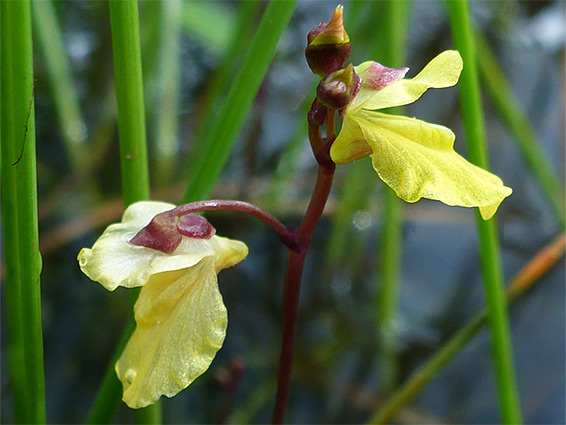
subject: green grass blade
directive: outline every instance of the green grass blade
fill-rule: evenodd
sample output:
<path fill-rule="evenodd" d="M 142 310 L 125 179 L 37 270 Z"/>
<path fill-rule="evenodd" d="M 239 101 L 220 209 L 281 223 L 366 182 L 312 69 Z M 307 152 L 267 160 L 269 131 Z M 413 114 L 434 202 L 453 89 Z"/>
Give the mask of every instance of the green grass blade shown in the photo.
<path fill-rule="evenodd" d="M 1 191 L 3 234 L 4 247 L 11 247 L 3 250 L 6 270 L 5 281 L 5 296 L 8 330 L 8 359 L 13 395 L 13 406 L 15 423 L 29 423 L 27 406 L 27 388 L 23 328 L 23 323 L 19 251 L 19 240 L 17 206 L 18 198 L 16 174 L 16 169 L 12 165 L 19 158 L 18 141 L 24 138 L 16 131 L 16 127 L 6 124 L 15 122 L 14 115 L 18 112 L 14 97 L 18 94 L 12 89 L 12 66 L 11 53 L 13 49 L 11 33 L 15 30 L 13 24 L 7 20 L 13 19 L 7 9 L 8 5 L 3 1 L 2 6 L 1 25 L 4 30 L 1 40 L 1 74 L 2 94 L 1 103 L 6 106 L 1 108 L 1 155 L 2 163 L 1 176 L 2 180 Z"/>
<path fill-rule="evenodd" d="M 112 31 L 112 40 L 118 111 L 118 128 L 119 132 L 123 197 L 126 206 L 134 202 L 149 198 L 149 180 L 147 156 L 145 117 L 140 46 L 138 9 L 137 2 L 133 0 L 110 1 L 110 11 Z"/>
<path fill-rule="evenodd" d="M 78 173 L 83 172 L 90 158 L 87 153 L 86 138 L 86 127 L 77 98 L 68 57 L 66 53 L 62 35 L 59 27 L 54 5 L 51 0 L 33 2 L 32 8 L 34 28 L 43 53 L 48 72 L 52 90 L 52 96 L 57 114 L 61 133 L 73 171 Z"/>
<path fill-rule="evenodd" d="M 1 2 L 2 48 L 1 64 L 2 82 L 2 121 L 1 125 L 2 145 L 2 200 L 8 202 L 2 205 L 4 218 L 14 215 L 6 221 L 18 227 L 11 229 L 4 225 L 5 245 L 11 252 L 6 255 L 8 278 L 7 307 L 10 330 L 22 332 L 20 337 L 12 334 L 8 342 L 16 344 L 10 348 L 10 363 L 15 392 L 15 418 L 31 423 L 46 423 L 45 400 L 45 387 L 43 361 L 43 342 L 41 314 L 40 276 L 42 264 L 39 251 L 37 209 L 37 187 L 35 137 L 33 60 L 30 1 Z M 25 383 L 15 381 L 25 379 Z"/>
<path fill-rule="evenodd" d="M 477 219 L 481 265 L 491 336 L 492 353 L 498 390 L 500 411 L 503 423 L 517 424 L 522 422 L 519 398 L 513 362 L 511 339 L 507 305 L 504 295 L 504 284 L 499 243 L 495 218 L 484 222 L 477 212 Z M 480 92 L 476 66 L 475 45 L 470 22 L 468 4 L 465 0 L 447 1 L 453 38 L 455 48 L 460 51 L 464 62 L 464 67 L 459 84 L 462 114 L 470 161 L 484 169 L 488 169 L 487 147 Z"/>
<path fill-rule="evenodd" d="M 127 327 L 123 333 L 110 361 L 110 365 L 105 372 L 103 379 L 94 403 L 90 410 L 86 423 L 91 425 L 100 424 L 111 423 L 112 419 L 115 415 L 121 402 L 122 392 L 122 387 L 118 381 L 114 367 L 122 352 L 134 329 L 134 322 L 131 320 Z"/>
<path fill-rule="evenodd" d="M 514 140 L 525 162 L 539 185 L 544 192 L 554 211 L 556 217 L 563 230 L 566 223 L 565 210 L 564 185 L 542 148 L 536 133 L 525 113 L 522 109 L 486 40 L 480 33 L 476 31 L 476 42 L 478 53 L 478 61 L 483 80 L 491 99 L 498 110 L 504 123 L 510 130 L 514 136 Z"/>
<path fill-rule="evenodd" d="M 112 41 L 117 98 L 123 196 L 125 205 L 149 198 L 149 179 L 147 157 L 145 119 L 140 45 L 138 3 L 134 0 L 111 0 L 110 5 L 110 13 L 112 32 Z M 110 423 L 116 411 L 117 401 L 121 396 L 121 385 L 114 372 L 114 365 L 134 327 L 133 316 L 120 341 L 107 371 L 88 418 L 89 423 Z M 158 424 L 162 422 L 160 403 L 158 402 L 150 407 L 136 411 L 138 423 Z M 139 291 L 133 291 L 131 299 L 133 304 Z"/>
<path fill-rule="evenodd" d="M 215 125 L 202 142 L 202 149 L 198 150 L 199 154 L 191 164 L 194 170 L 188 183 L 188 187 L 183 201 L 188 202 L 208 198 L 214 187 L 246 118 L 269 66 L 275 54 L 277 44 L 292 15 L 296 4 L 296 0 L 290 1 L 271 1 L 267 7 L 257 31 L 250 45 L 244 61 L 220 110 Z"/>

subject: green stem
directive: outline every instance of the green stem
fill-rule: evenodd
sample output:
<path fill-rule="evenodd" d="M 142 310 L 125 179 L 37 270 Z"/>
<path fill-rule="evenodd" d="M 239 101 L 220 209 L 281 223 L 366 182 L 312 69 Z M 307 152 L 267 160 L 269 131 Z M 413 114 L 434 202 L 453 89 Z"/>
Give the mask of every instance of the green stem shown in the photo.
<path fill-rule="evenodd" d="M 150 193 L 147 157 L 144 102 L 143 93 L 142 68 L 140 46 L 138 5 L 136 0 L 110 0 L 110 12 L 112 32 L 112 40 L 118 111 L 118 127 L 119 131 L 123 198 L 126 206 L 132 203 L 149 198 Z M 138 423 L 161 423 L 160 406 L 158 401 L 155 405 L 136 411 Z M 115 384 L 108 384 L 100 390 L 98 397 L 111 403 L 113 400 L 106 396 L 107 392 L 116 392 L 118 380 L 114 379 Z M 130 334 L 131 323 L 126 331 Z M 131 294 L 133 299 L 137 291 Z M 109 412 L 115 412 L 110 407 Z M 113 362 L 110 367 L 115 367 Z"/>
<path fill-rule="evenodd" d="M 257 31 L 250 45 L 243 63 L 219 112 L 214 126 L 203 141 L 198 142 L 203 144 L 201 149 L 197 149 L 198 154 L 190 164 L 193 168 L 183 203 L 204 199 L 210 196 L 217 181 L 246 118 L 265 75 L 274 56 L 279 39 L 290 19 L 295 7 L 297 0 L 289 1 L 271 1 L 267 7 Z"/>
<path fill-rule="evenodd" d="M 110 6 L 111 26 L 118 113 L 118 127 L 119 131 L 123 197 L 126 206 L 134 202 L 149 198 L 149 183 L 147 157 L 145 117 L 139 31 L 138 7 L 136 0 L 110 0 Z"/>
<path fill-rule="evenodd" d="M 10 333 L 10 364 L 14 386 L 15 418 L 19 421 L 31 423 L 46 423 L 41 310 L 40 275 L 42 265 L 38 240 L 36 159 L 35 140 L 33 60 L 30 1 L 25 1 L 1 2 L 2 48 L 1 62 L 2 96 L 1 128 L 2 142 L 2 216 L 7 220 L 3 227 L 5 244 L 10 252 L 6 254 L 7 272 L 7 284 L 6 300 Z"/>
<path fill-rule="evenodd" d="M 477 217 L 481 264 L 491 336 L 492 353 L 498 390 L 500 411 L 503 423 L 514 424 L 522 422 L 519 398 L 513 362 L 510 328 L 506 300 L 504 294 L 504 284 L 498 237 L 495 218 L 484 222 L 478 212 Z M 447 1 L 455 48 L 462 54 L 464 66 L 460 81 L 461 108 L 470 161 L 484 169 L 488 169 L 488 161 L 486 137 L 483 117 L 481 95 L 477 76 L 475 46 L 469 15 L 468 3 L 464 0 Z"/>
<path fill-rule="evenodd" d="M 377 315 L 377 327 L 379 334 L 378 346 L 381 372 L 381 389 L 385 392 L 391 391 L 398 381 L 399 369 L 394 323 L 398 314 L 398 310 L 400 287 L 400 269 L 402 253 L 402 212 L 403 206 L 400 200 L 392 189 L 385 187 L 383 226 L 380 254 L 381 260 L 381 282 L 377 295 L 376 303 Z M 383 33 L 388 35 L 388 42 L 384 43 L 383 62 L 392 67 L 400 67 L 405 61 L 408 13 L 409 2 L 405 1 L 389 0 L 383 3 L 385 7 L 383 23 L 387 27 L 383 29 Z M 399 109 L 393 112 L 398 113 Z"/>
<path fill-rule="evenodd" d="M 116 376 L 114 366 L 122 352 L 126 344 L 134 330 L 134 322 L 130 321 L 123 333 L 112 356 L 109 367 L 106 370 L 94 403 L 90 410 L 86 423 L 94 425 L 99 424 L 110 423 L 116 413 L 121 402 L 122 388 Z"/>
<path fill-rule="evenodd" d="M 54 5 L 51 0 L 33 2 L 32 9 L 34 20 L 34 28 L 37 32 L 37 38 L 42 49 L 49 76 L 53 94 L 51 99 L 54 101 L 62 137 L 74 172 L 79 173 L 84 172 L 90 158 L 86 150 L 86 126 L 80 108 L 73 83 L 71 69 L 68 57 L 66 53 L 62 35 L 59 27 Z"/>
<path fill-rule="evenodd" d="M 476 31 L 476 41 L 478 53 L 478 61 L 484 82 L 492 101 L 498 110 L 504 122 L 513 134 L 518 148 L 525 162 L 553 208 L 556 217 L 563 230 L 566 223 L 565 210 L 564 185 L 545 153 L 534 129 L 531 124 L 529 119 L 523 111 L 486 40 L 480 33 Z"/>

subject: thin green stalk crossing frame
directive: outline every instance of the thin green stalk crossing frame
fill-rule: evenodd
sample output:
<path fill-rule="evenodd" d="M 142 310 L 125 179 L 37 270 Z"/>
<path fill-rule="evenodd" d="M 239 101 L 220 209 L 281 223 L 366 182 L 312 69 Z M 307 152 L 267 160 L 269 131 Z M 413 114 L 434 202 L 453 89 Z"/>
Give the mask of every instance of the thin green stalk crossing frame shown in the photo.
<path fill-rule="evenodd" d="M 202 148 L 197 150 L 198 154 L 190 164 L 193 169 L 189 171 L 191 176 L 189 180 L 187 190 L 183 199 L 183 203 L 205 199 L 209 197 L 227 161 L 232 148 L 248 114 L 265 75 L 274 56 L 278 42 L 291 17 L 298 0 L 284 1 L 274 1 L 270 2 L 265 11 L 257 31 L 249 47 L 247 54 L 230 90 L 219 112 L 214 126 L 203 141 L 196 141 L 202 144 Z"/>
<path fill-rule="evenodd" d="M 510 327 L 504 290 L 504 283 L 499 242 L 495 218 L 484 222 L 477 211 L 476 217 L 479 237 L 481 266 L 490 327 L 492 352 L 499 398 L 499 405 L 502 421 L 507 424 L 522 424 L 522 417 L 513 361 Z M 462 56 L 464 65 L 459 84 L 462 116 L 465 130 L 470 162 L 488 170 L 488 161 L 486 137 L 482 107 L 481 94 L 478 80 L 474 38 L 472 31 L 469 13 L 469 6 L 467 0 L 453 0 L 447 2 L 454 45 Z"/>
<path fill-rule="evenodd" d="M 146 140 L 145 116 L 140 45 L 138 4 L 136 0 L 111 0 L 109 4 L 112 32 L 112 41 L 118 113 L 118 128 L 119 132 L 123 196 L 125 205 L 149 198 L 150 192 Z M 115 413 L 121 397 L 121 386 L 114 372 L 114 361 L 120 354 L 127 339 L 134 328 L 132 310 L 132 318 L 121 338 L 90 413 L 87 423 L 110 423 Z M 162 423 L 160 401 L 153 405 L 136 411 L 137 421 L 143 424 L 157 424 Z M 140 291 L 132 291 L 132 306 Z"/>
<path fill-rule="evenodd" d="M 37 209 L 37 187 L 35 138 L 33 59 L 30 2 L 25 1 L 1 2 L 2 50 L 1 60 L 2 98 L 1 125 L 2 147 L 2 216 L 6 224 L 3 228 L 5 245 L 8 249 L 6 255 L 7 283 L 6 302 L 10 335 L 9 344 L 10 365 L 14 389 L 14 412 L 16 421 L 37 424 L 46 423 L 44 366 L 43 361 L 43 341 L 41 315 L 40 276 L 42 264 L 39 248 Z"/>
<path fill-rule="evenodd" d="M 123 197 L 126 207 L 134 202 L 149 198 L 149 178 L 147 156 L 145 114 L 143 92 L 141 57 L 140 48 L 138 6 L 136 0 L 111 0 L 109 4 L 112 30 L 112 40 L 115 76 L 118 113 L 118 128 L 119 132 Z"/>

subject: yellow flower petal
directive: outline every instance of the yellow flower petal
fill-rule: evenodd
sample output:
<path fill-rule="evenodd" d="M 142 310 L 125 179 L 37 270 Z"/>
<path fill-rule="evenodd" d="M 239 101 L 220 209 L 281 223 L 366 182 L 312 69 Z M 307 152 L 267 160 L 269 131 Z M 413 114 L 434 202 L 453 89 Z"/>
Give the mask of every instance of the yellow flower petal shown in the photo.
<path fill-rule="evenodd" d="M 504 198 L 511 194 L 512 190 L 504 185 L 498 177 L 468 162 L 453 150 L 454 134 L 447 128 L 410 118 L 383 114 L 362 109 L 350 115 L 350 119 L 356 122 L 360 131 L 349 137 L 363 138 L 370 145 L 373 152 L 371 156 L 374 168 L 382 180 L 396 191 L 398 196 L 408 202 L 417 202 L 421 197 L 438 200 L 448 205 L 470 207 L 479 207 L 483 218 L 488 219 L 493 215 Z"/>
<path fill-rule="evenodd" d="M 206 371 L 224 341 L 227 324 L 227 313 L 218 288 L 215 267 L 213 258 L 207 257 L 191 268 L 153 275 L 142 289 L 135 307 L 136 328 L 116 365 L 116 372 L 123 385 L 123 400 L 130 408 L 141 408 L 154 403 L 163 395 L 172 397 L 185 388 L 199 376 Z"/>
<path fill-rule="evenodd" d="M 331 146 L 330 153 L 331 159 L 337 164 L 346 164 L 368 156 L 372 153 L 371 147 L 367 143 L 365 135 L 359 123 L 356 119 L 350 117 L 355 117 L 355 113 L 350 113 L 348 110 L 345 115 L 339 135 Z"/>
<path fill-rule="evenodd" d="M 431 61 L 427 65 L 417 76 L 412 79 L 404 79 L 392 83 L 380 90 L 369 90 L 363 87 L 356 97 L 348 107 L 348 111 L 353 112 L 361 108 L 373 110 L 383 109 L 412 103 L 419 99 L 426 90 L 430 88 L 443 88 L 452 86 L 456 84 L 462 69 L 463 63 L 459 52 L 453 50 L 441 53 Z M 363 64 L 355 68 L 357 74 L 364 71 L 360 68 Z"/>
<path fill-rule="evenodd" d="M 81 269 L 90 279 L 100 282 L 105 288 L 111 291 L 115 290 L 118 286 L 131 287 L 143 286 L 153 274 L 187 268 L 196 264 L 205 257 L 217 257 L 221 254 L 225 256 L 231 255 L 234 244 L 243 244 L 214 236 L 210 239 L 194 239 L 183 237 L 182 242 L 172 254 L 168 254 L 155 250 L 130 244 L 129 240 L 133 238 L 139 230 L 146 226 L 156 214 L 173 209 L 175 205 L 161 202 L 146 201 L 133 204 L 125 211 L 122 222 L 108 227 L 91 249 L 85 248 L 80 251 L 78 258 Z"/>

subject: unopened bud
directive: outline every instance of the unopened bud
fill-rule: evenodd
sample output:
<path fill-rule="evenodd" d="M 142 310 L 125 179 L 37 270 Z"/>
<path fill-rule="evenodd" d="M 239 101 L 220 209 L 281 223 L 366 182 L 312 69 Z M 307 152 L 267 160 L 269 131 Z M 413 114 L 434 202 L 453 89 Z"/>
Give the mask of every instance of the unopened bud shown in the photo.
<path fill-rule="evenodd" d="M 318 28 L 311 30 L 307 36 L 308 45 L 305 51 L 306 60 L 313 73 L 321 76 L 325 76 L 337 70 L 341 69 L 350 56 L 351 50 L 350 40 L 343 26 L 343 6 L 338 5 L 329 23 L 321 23 Z"/>
<path fill-rule="evenodd" d="M 331 109 L 340 110 L 347 106 L 354 98 L 360 90 L 362 80 L 359 75 L 355 72 L 354 68 L 351 64 L 344 69 L 331 73 L 320 82 L 317 88 L 317 97 L 320 103 Z"/>

